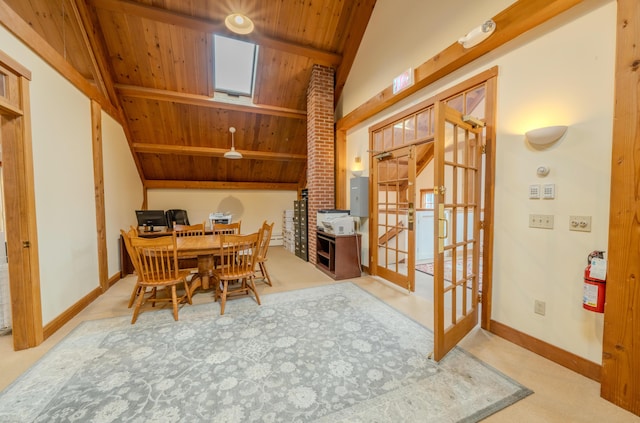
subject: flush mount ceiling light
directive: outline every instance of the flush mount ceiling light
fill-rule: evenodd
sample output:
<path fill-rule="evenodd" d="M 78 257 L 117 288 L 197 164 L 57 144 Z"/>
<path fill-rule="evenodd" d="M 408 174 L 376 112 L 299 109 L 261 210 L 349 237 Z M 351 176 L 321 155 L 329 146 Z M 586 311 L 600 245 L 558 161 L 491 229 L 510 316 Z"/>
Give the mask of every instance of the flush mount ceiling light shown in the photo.
<path fill-rule="evenodd" d="M 551 144 L 557 141 L 564 135 L 567 130 L 568 126 L 550 126 L 532 130 L 525 133 L 525 137 L 530 144 L 540 146 Z"/>
<path fill-rule="evenodd" d="M 254 23 L 246 16 L 240 13 L 234 13 L 229 15 L 225 19 L 225 26 L 231 31 L 235 33 L 245 35 L 251 33 L 254 29 Z"/>
<path fill-rule="evenodd" d="M 475 28 L 468 33 L 464 36 L 457 41 L 466 49 L 470 48 L 475 46 L 489 37 L 496 29 L 496 25 L 494 21 L 490 19 L 486 21 L 481 25 Z"/>
<path fill-rule="evenodd" d="M 230 150 L 224 153 L 224 157 L 228 159 L 240 159 L 243 157 L 241 153 L 235 150 L 234 139 L 234 134 L 236 131 L 235 127 L 231 127 L 230 126 L 229 131 L 231 134 L 232 145 Z"/>

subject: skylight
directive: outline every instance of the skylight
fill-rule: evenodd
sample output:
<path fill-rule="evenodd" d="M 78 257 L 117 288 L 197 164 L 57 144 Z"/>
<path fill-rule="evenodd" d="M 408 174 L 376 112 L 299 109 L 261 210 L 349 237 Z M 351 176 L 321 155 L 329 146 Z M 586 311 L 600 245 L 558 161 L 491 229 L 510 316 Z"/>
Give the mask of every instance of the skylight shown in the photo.
<path fill-rule="evenodd" d="M 251 97 L 253 88 L 255 64 L 257 47 L 255 44 L 247 42 L 216 35 L 214 35 L 214 83 L 215 91 L 222 92 L 233 95 L 239 95 Z"/>

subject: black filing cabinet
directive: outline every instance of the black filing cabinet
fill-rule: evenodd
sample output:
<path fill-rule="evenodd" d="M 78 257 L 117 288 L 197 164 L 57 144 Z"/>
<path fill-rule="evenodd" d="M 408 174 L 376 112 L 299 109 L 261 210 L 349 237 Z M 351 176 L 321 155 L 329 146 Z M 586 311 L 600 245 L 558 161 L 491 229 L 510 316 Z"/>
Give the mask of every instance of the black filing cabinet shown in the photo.
<path fill-rule="evenodd" d="M 294 201 L 294 235 L 295 255 L 308 262 L 308 225 L 307 198 L 302 198 L 304 199 Z"/>

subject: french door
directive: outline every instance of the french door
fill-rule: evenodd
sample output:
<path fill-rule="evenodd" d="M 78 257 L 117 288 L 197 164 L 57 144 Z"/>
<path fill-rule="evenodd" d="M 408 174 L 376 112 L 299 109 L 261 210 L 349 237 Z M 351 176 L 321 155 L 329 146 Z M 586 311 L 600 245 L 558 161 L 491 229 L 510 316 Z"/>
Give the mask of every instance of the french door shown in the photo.
<path fill-rule="evenodd" d="M 464 337 L 478 322 L 478 301 L 480 238 L 482 128 L 477 128 L 463 121 L 462 113 L 438 101 L 435 105 L 435 142 L 434 203 L 438 218 L 434 220 L 434 249 L 435 253 L 434 290 L 434 323 L 435 333 L 434 358 L 437 362 Z"/>
<path fill-rule="evenodd" d="M 376 190 L 375 221 L 376 250 L 373 255 L 376 267 L 375 274 L 408 290 L 415 291 L 415 230 L 414 232 L 416 161 L 415 146 L 408 146 L 374 156 L 374 189 Z"/>

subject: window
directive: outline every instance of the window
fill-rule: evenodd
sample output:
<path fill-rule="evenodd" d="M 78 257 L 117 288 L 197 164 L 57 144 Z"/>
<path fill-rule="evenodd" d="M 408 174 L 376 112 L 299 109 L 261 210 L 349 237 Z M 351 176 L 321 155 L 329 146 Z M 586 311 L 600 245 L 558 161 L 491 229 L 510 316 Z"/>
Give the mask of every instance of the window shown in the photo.
<path fill-rule="evenodd" d="M 434 193 L 433 189 L 421 189 L 420 194 L 421 208 L 428 209 L 434 209 Z"/>
<path fill-rule="evenodd" d="M 232 95 L 252 96 L 254 80 L 255 67 L 255 63 L 257 55 L 257 47 L 255 44 L 217 35 L 214 35 L 214 83 L 215 91 L 222 92 Z"/>
<path fill-rule="evenodd" d="M 6 75 L 2 73 L 0 73 L 0 97 L 6 97 L 6 90 L 5 85 L 6 85 L 5 81 L 6 79 Z"/>

